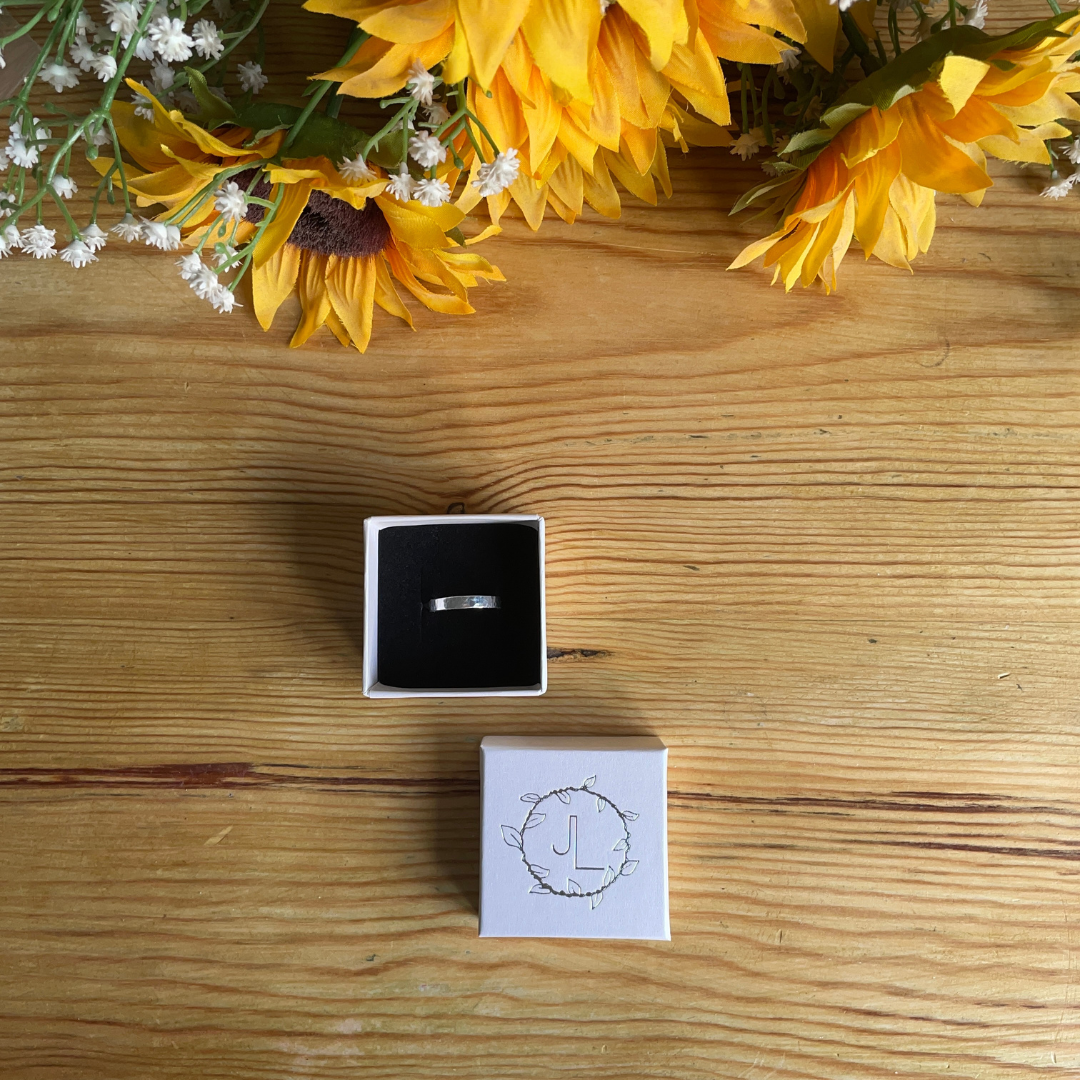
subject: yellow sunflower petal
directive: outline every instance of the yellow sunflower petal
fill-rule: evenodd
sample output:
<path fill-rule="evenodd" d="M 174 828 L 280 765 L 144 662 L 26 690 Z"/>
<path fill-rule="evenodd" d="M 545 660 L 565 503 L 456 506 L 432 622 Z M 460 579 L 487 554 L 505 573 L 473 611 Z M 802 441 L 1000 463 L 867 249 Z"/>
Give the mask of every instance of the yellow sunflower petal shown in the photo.
<path fill-rule="evenodd" d="M 422 43 L 440 34 L 450 26 L 454 14 L 451 0 L 420 0 L 416 3 L 404 4 L 381 9 L 366 17 L 359 24 L 360 28 L 375 38 L 380 38 L 398 43 Z"/>
<path fill-rule="evenodd" d="M 396 278 L 422 303 L 431 310 L 447 314 L 469 314 L 475 311 L 467 302 L 452 294 L 436 293 L 430 290 L 419 281 L 404 260 L 396 246 L 392 245 L 385 250 L 384 254 Z"/>
<path fill-rule="evenodd" d="M 255 248 L 253 259 L 253 264 L 256 268 L 262 265 L 285 244 L 308 202 L 311 188 L 309 183 L 304 182 L 285 186 L 281 203 Z M 277 198 L 272 190 L 271 199 Z"/>
<path fill-rule="evenodd" d="M 482 88 L 489 88 L 496 71 L 519 28 L 529 6 L 529 0 L 457 0 L 457 16 L 462 26 L 472 60 L 475 79 Z"/>
<path fill-rule="evenodd" d="M 356 348 L 362 353 L 366 351 L 370 339 L 376 279 L 376 257 L 354 258 L 336 258 L 332 256 L 327 270 L 326 285 L 331 304 Z"/>
<path fill-rule="evenodd" d="M 394 286 L 385 257 L 377 256 L 375 260 L 375 279 L 374 298 L 376 303 L 390 314 L 401 319 L 413 328 L 413 320 L 411 314 L 402 302 Z"/>
<path fill-rule="evenodd" d="M 286 244 L 261 266 L 252 269 L 253 308 L 263 330 L 269 330 L 279 307 L 295 288 L 299 272 L 301 251 L 296 245 Z"/>
<path fill-rule="evenodd" d="M 302 307 L 302 318 L 294 333 L 289 347 L 297 347 L 305 343 L 316 330 L 324 324 L 331 309 L 331 305 L 326 286 L 326 257 L 309 252 L 303 252 L 298 279 L 298 291 Z"/>
<path fill-rule="evenodd" d="M 600 27 L 601 7 L 597 0 L 532 0 L 522 22 L 523 33 L 537 63 L 554 84 L 572 96 L 589 103 L 593 101 L 588 76 L 588 60 L 596 45 Z"/>

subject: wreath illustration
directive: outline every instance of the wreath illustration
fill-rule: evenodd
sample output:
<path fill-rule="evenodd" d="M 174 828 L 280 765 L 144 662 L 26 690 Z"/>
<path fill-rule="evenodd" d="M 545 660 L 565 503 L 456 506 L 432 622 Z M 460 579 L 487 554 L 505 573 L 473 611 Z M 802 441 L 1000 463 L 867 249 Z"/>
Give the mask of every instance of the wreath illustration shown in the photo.
<path fill-rule="evenodd" d="M 631 842 L 629 823 L 638 820 L 638 813 L 621 809 L 607 796 L 594 790 L 596 776 L 590 776 L 578 787 L 559 787 L 543 795 L 527 793 L 519 798 L 531 806 L 520 829 L 506 824 L 500 827 L 504 843 L 520 852 L 522 861 L 534 881 L 529 893 L 572 898 L 589 898 L 591 911 L 600 904 L 606 891 L 621 877 L 630 875 L 637 869 L 638 861 L 630 858 Z"/>

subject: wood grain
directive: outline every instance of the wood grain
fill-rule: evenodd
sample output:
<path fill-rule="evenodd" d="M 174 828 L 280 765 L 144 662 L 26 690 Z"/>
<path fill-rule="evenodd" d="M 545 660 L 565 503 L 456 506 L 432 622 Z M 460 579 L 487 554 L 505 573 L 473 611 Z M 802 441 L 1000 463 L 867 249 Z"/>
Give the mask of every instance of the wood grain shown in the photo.
<path fill-rule="evenodd" d="M 942 198 L 935 244 L 912 276 L 850 257 L 838 296 L 768 289 L 764 272 L 723 270 L 756 227 L 726 212 L 754 172 L 723 153 L 701 152 L 672 164 L 678 195 L 654 210 L 628 202 L 622 221 L 548 222 L 538 236 L 514 221 L 489 250 L 509 282 L 476 291 L 477 316 L 453 321 L 418 311 L 415 335 L 379 316 L 365 357 L 325 337 L 289 351 L 293 304 L 269 335 L 245 312 L 216 319 L 182 286 L 168 257 L 111 247 L 95 272 L 5 259 L 0 435 L 0 1071 L 5 1080 L 289 1080 L 578 1077 L 695 1080 L 868 1080 L 938 1076 L 1007 1080 L 1080 1076 L 1077 902 L 1080 897 L 1080 626 L 1080 385 L 1077 381 L 1080 203 L 1039 200 L 1036 172 L 1000 170 L 981 210 Z M 488 733 L 658 733 L 670 744 L 671 944 L 479 940 L 476 935 L 479 738 Z M 472 511 L 538 511 L 548 519 L 549 694 L 533 700 L 367 701 L 361 697 L 362 521 L 368 514 L 439 511 L 460 500 Z M 277 5 L 270 40 L 295 45 L 281 76 L 298 87 L 331 24 Z M 994 8 L 1001 23 L 1038 14 L 1013 2 Z"/>

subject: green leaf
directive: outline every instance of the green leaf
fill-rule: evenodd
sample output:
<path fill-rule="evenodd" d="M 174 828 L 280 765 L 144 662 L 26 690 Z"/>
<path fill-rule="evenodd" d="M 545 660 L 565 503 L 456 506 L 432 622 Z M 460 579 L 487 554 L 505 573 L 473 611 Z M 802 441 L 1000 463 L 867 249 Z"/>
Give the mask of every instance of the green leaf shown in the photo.
<path fill-rule="evenodd" d="M 199 105 L 201 119 L 205 121 L 208 127 L 235 121 L 236 113 L 232 106 L 215 95 L 211 93 L 204 75 L 194 68 L 185 68 L 189 86 Z"/>
<path fill-rule="evenodd" d="M 460 228 L 454 227 L 447 231 L 445 234 L 453 240 L 460 246 L 465 246 L 465 237 Z"/>
<path fill-rule="evenodd" d="M 732 215 L 753 204 L 791 181 L 792 177 L 788 175 L 767 181 L 744 193 L 735 204 L 729 213 Z"/>
<path fill-rule="evenodd" d="M 321 113 L 312 113 L 290 146 L 285 156 L 296 159 L 323 156 L 335 164 L 355 156 L 367 138 L 364 132 L 348 123 Z M 292 128 L 302 111 L 300 107 L 273 103 L 251 104 L 240 112 L 235 121 L 239 125 L 250 128 L 261 134 Z"/>

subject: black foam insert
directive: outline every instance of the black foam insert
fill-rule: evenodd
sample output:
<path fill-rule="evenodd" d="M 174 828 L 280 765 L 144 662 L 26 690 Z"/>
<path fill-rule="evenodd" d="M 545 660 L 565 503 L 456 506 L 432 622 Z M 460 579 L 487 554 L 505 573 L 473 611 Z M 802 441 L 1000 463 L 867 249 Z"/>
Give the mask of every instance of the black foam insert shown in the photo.
<path fill-rule="evenodd" d="M 412 689 L 524 688 L 541 682 L 541 606 L 539 535 L 536 527 L 515 523 L 390 526 L 378 532 L 378 682 L 385 686 Z M 502 600 L 500 609 L 430 612 L 426 604 L 435 597 L 472 594 L 496 595 Z"/>

